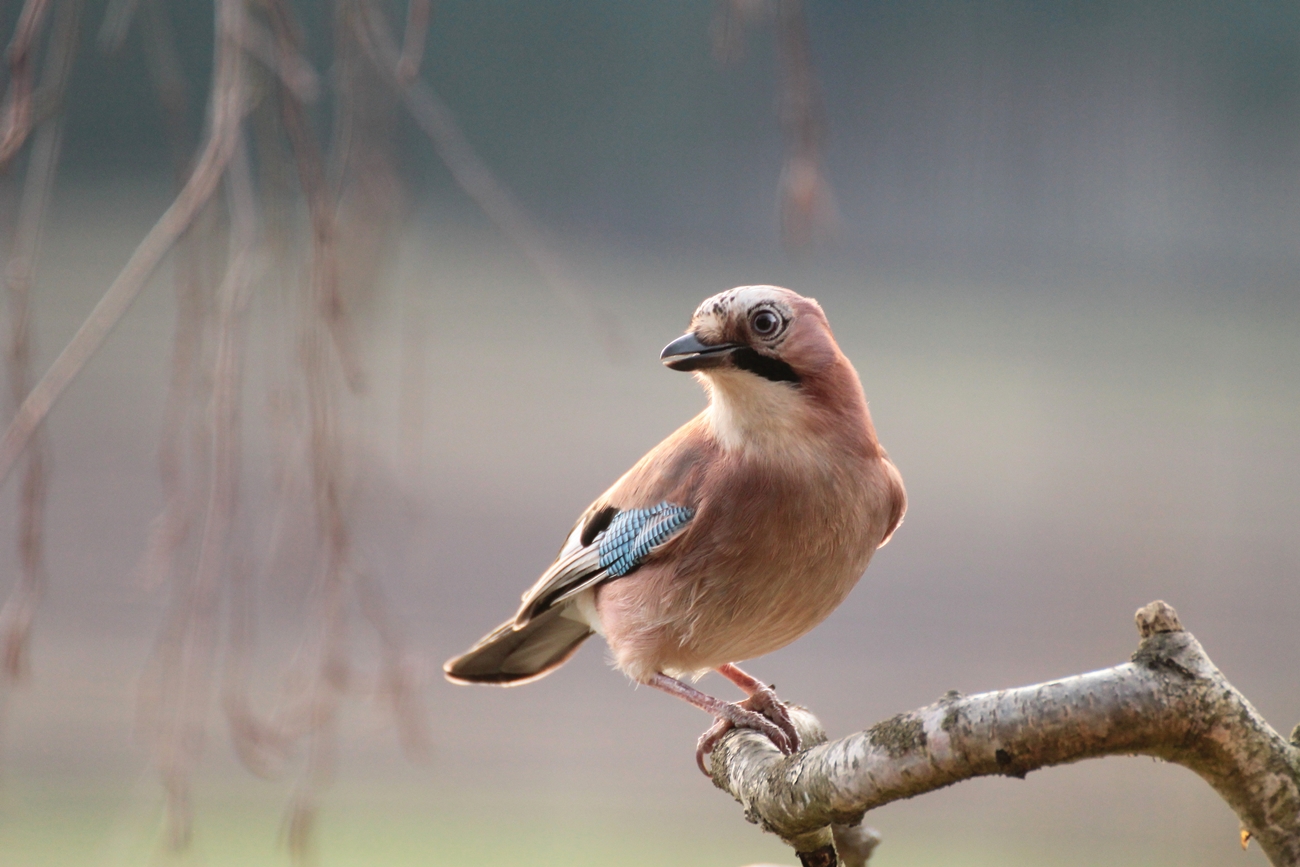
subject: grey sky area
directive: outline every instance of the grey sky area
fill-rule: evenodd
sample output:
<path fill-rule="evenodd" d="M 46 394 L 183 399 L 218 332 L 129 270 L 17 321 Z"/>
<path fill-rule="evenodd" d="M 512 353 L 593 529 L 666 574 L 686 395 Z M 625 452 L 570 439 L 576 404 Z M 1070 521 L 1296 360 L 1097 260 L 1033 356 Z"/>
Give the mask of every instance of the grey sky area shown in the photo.
<path fill-rule="evenodd" d="M 452 686 L 439 666 L 512 613 L 583 508 L 643 453 L 705 405 L 698 385 L 657 360 L 702 298 L 737 284 L 777 283 L 818 299 L 863 382 L 878 431 L 908 485 L 909 515 L 845 604 L 811 635 L 746 667 L 819 715 L 834 738 L 941 697 L 1033 683 L 1120 663 L 1137 647 L 1132 611 L 1157 597 L 1169 601 L 1230 680 L 1285 734 L 1300 718 L 1300 24 L 1297 3 L 804 3 L 824 107 L 825 170 L 838 208 L 838 237 L 803 251 L 782 249 L 776 211 L 783 152 L 771 20 L 750 28 L 743 58 L 725 67 L 710 52 L 711 3 L 437 2 L 421 74 L 454 110 L 470 143 L 519 201 L 582 294 L 577 313 L 462 191 L 407 117 L 394 124 L 400 218 L 385 224 L 378 280 L 348 308 L 367 389 L 337 400 L 356 567 L 375 580 L 420 676 L 431 738 L 423 760 L 405 760 L 375 675 L 382 650 L 364 624 L 350 632 L 352 675 L 339 722 L 337 766 L 320 795 L 318 864 L 740 865 L 794 860 L 695 770 L 692 753 L 706 716 L 611 670 L 598 639 L 550 678 L 512 690 Z M 35 627 L 29 681 L 0 693 L 0 865 L 288 864 L 281 823 L 306 758 L 299 749 L 266 781 L 247 772 L 232 751 L 214 680 L 203 763 L 193 779 L 194 843 L 182 854 L 159 848 L 163 796 L 137 721 L 137 688 L 167 611 L 169 589 L 143 580 L 141 563 L 164 498 L 158 468 L 176 308 L 170 258 L 51 414 L 46 593 Z M 968 783 L 869 815 L 885 837 L 872 865 L 1263 865 L 1258 849 L 1240 853 L 1237 819 L 1201 780 L 1182 769 L 1134 757 Z M 69 95 L 65 147 L 33 289 L 38 372 L 53 360 L 172 197 L 166 134 L 135 31 L 111 59 L 93 45 L 104 4 L 90 2 Z M 267 711 L 291 688 L 297 647 L 310 641 L 310 555 L 286 566 L 267 553 L 311 533 L 311 497 L 280 485 L 284 467 L 306 459 L 284 435 L 281 398 L 298 385 L 301 260 L 308 231 L 292 180 L 277 188 L 271 161 L 254 158 L 261 223 L 242 394 L 243 465 L 232 549 L 252 577 L 258 631 L 248 695 Z M 172 11 L 187 82 L 193 143 L 210 73 L 212 20 L 206 3 Z M 297 4 L 323 93 L 310 120 L 328 143 L 334 61 L 328 4 Z M 17 477 L 0 491 L 0 592 L 17 580 Z M 25 161 L 0 178 L 0 239 L 9 246 Z M 5 39 L 19 10 L 0 6 Z M 716 675 L 701 687 L 733 697 Z"/>

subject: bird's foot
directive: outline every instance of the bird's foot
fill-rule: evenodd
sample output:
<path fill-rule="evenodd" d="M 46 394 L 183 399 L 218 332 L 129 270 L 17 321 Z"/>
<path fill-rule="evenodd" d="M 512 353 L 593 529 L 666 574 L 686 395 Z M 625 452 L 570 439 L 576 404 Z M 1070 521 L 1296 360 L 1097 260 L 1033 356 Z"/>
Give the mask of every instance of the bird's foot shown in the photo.
<path fill-rule="evenodd" d="M 779 727 L 788 736 L 789 750 L 781 750 L 787 755 L 798 751 L 801 745 L 800 737 L 789 712 L 787 704 L 780 699 L 771 687 L 763 686 L 741 704 L 759 713 Z"/>
<path fill-rule="evenodd" d="M 723 705 L 714 724 L 698 740 L 696 754 L 697 765 L 705 775 L 711 777 L 704 758 L 724 735 L 736 727 L 753 729 L 767 736 L 782 753 L 788 755 L 799 749 L 800 739 L 786 706 L 771 688 L 762 686 L 746 699 L 737 703 L 728 703 Z"/>

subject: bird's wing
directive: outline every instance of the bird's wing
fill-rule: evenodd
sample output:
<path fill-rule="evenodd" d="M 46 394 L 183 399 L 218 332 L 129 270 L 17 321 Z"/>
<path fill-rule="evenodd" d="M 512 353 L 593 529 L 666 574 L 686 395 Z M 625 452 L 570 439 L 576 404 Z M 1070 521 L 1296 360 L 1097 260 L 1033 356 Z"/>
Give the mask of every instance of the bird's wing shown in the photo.
<path fill-rule="evenodd" d="M 597 501 L 582 517 L 571 532 L 555 561 L 523 596 L 521 607 L 514 621 L 514 629 L 521 629 L 539 614 L 574 596 L 607 580 L 625 575 L 633 571 L 655 552 L 683 531 L 695 513 L 695 509 L 666 501 L 644 508 L 619 509 Z"/>
<path fill-rule="evenodd" d="M 584 512 L 570 532 L 555 561 L 525 594 L 514 622 L 517 630 L 538 614 L 602 582 L 628 574 L 683 531 L 696 512 L 700 474 L 714 445 L 706 433 L 707 426 L 703 414 L 688 422 L 647 453 Z"/>

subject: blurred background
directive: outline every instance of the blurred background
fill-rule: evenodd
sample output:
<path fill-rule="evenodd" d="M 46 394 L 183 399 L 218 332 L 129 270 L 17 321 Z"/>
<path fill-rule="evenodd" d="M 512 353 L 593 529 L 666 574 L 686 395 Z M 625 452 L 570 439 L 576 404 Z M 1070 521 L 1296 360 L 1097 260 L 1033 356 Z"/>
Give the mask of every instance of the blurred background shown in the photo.
<path fill-rule="evenodd" d="M 735 285 L 773 282 L 817 298 L 862 378 L 878 430 L 909 487 L 908 519 L 845 604 L 809 637 L 746 667 L 819 715 L 834 738 L 941 697 L 1021 685 L 1118 664 L 1137 646 L 1132 611 L 1157 597 L 1172 603 L 1221 669 L 1283 734 L 1300 719 L 1300 5 L 1283 2 L 1077 2 L 641 3 L 440 0 L 434 7 L 414 88 L 366 70 L 365 42 L 343 26 L 359 4 L 296 4 L 308 73 L 297 76 L 335 224 L 343 314 L 319 314 L 309 216 L 288 151 L 292 75 L 250 59 L 247 134 L 189 252 L 176 248 L 49 416 L 43 596 L 21 670 L 4 687 L 0 758 L 0 863 L 18 865 L 289 864 L 290 848 L 319 864 L 737 865 L 795 860 L 695 770 L 691 752 L 706 717 L 611 670 L 596 640 L 547 680 L 509 691 L 449 685 L 438 667 L 512 612 L 582 509 L 644 452 L 704 406 L 699 386 L 657 362 L 702 298 Z M 87 2 L 64 99 L 62 151 L 32 272 L 30 383 L 47 368 L 175 196 L 175 176 L 198 147 L 215 52 L 211 5 L 140 2 L 117 44 L 101 34 L 133 4 Z M 1241 853 L 1235 815 L 1190 771 L 1140 758 L 1119 758 L 969 783 L 870 813 L 884 840 L 872 864 L 1263 865 L 1258 848 Z M 21 462 L 3 489 L 0 591 L 22 595 L 22 482 Z M 0 227 L 12 262 L 40 126 L 0 180 Z M 198 554 L 223 479 L 239 481 L 222 560 L 210 574 Z M 408 108 L 433 88 L 464 136 L 429 139 Z M 175 491 L 197 505 L 161 571 L 156 557 Z M 275 17 L 254 4 L 244 45 L 266 52 Z M 177 377 L 176 323 L 191 325 L 192 371 Z M 222 295 L 239 254 L 252 256 L 244 295 Z M 180 462 L 180 487 L 159 476 L 160 443 Z M 22 4 L 0 4 L 1 33 L 15 33 Z M 407 6 L 378 7 L 401 41 Z M 337 513 L 348 530 L 318 528 Z"/>

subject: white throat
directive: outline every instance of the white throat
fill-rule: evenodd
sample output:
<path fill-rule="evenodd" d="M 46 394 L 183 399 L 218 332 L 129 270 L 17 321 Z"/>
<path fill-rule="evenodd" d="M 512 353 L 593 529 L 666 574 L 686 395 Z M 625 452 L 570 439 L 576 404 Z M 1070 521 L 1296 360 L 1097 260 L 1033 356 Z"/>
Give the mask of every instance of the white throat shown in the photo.
<path fill-rule="evenodd" d="M 805 415 L 808 409 L 804 397 L 797 389 L 786 383 L 767 380 L 744 371 L 714 369 L 698 376 L 711 397 L 706 417 L 714 435 L 725 450 L 757 452 L 777 457 L 785 456 L 796 458 L 808 452 L 810 445 L 806 433 Z"/>

